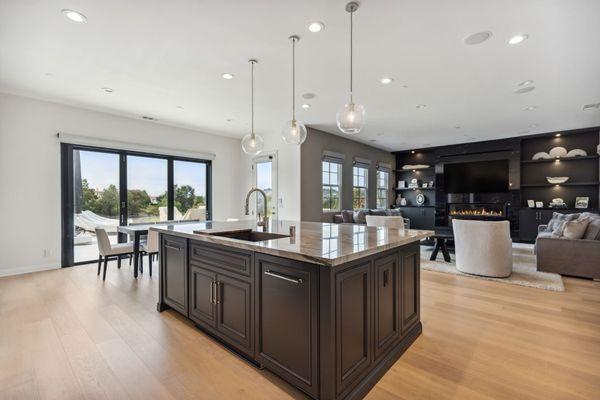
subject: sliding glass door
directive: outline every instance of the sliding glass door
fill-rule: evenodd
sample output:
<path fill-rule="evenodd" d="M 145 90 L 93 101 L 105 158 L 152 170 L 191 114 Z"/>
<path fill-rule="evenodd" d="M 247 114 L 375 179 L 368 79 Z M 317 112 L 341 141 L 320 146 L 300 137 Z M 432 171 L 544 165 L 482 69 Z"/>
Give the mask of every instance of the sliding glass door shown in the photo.
<path fill-rule="evenodd" d="M 96 238 L 96 228 L 103 229 L 108 234 L 111 244 L 128 239 L 117 233 L 118 226 L 139 223 L 151 223 L 172 220 L 196 220 L 203 221 L 211 219 L 211 161 L 161 155 L 74 145 L 62 143 L 61 148 L 62 196 L 62 265 L 67 266 L 97 261 L 98 255 L 98 246 Z"/>

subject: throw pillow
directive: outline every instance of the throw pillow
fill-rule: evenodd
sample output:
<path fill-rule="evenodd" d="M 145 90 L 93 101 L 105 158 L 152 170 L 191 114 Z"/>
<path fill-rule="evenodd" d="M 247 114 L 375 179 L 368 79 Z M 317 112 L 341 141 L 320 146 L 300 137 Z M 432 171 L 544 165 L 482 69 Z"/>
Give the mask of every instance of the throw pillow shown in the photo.
<path fill-rule="evenodd" d="M 586 212 L 582 214 L 582 217 L 590 217 L 590 222 L 582 239 L 589 240 L 600 240 L 600 215 Z"/>
<path fill-rule="evenodd" d="M 386 211 L 386 215 L 389 216 L 402 216 L 401 211 L 398 209 L 387 209 Z"/>
<path fill-rule="evenodd" d="M 342 217 L 343 223 L 352 223 L 354 222 L 353 215 L 354 215 L 353 210 L 342 210 Z"/>
<path fill-rule="evenodd" d="M 368 210 L 355 210 L 354 213 L 353 218 L 354 216 L 354 222 L 358 224 L 366 224 L 366 215 L 368 215 Z"/>
<path fill-rule="evenodd" d="M 579 218 L 580 214 L 565 214 L 554 212 L 552 217 L 547 226 L 546 231 L 551 232 L 557 233 L 562 233 L 562 229 L 565 222 L 573 220 Z"/>
<path fill-rule="evenodd" d="M 583 217 L 585 218 L 580 218 L 576 220 L 570 221 L 565 222 L 563 226 L 563 233 L 562 237 L 569 239 L 582 239 L 590 222 L 590 218 Z"/>
<path fill-rule="evenodd" d="M 386 216 L 386 210 L 384 209 L 373 209 L 371 210 L 370 211 L 370 215 L 382 216 Z"/>

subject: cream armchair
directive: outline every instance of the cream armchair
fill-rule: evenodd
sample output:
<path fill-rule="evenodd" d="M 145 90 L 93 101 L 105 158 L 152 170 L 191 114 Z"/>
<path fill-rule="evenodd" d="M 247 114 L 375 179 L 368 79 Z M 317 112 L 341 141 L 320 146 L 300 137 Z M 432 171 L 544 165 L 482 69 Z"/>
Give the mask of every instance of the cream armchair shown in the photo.
<path fill-rule="evenodd" d="M 512 241 L 510 237 L 510 225 L 508 221 L 478 221 L 455 219 L 452 220 L 454 234 L 455 246 L 456 267 L 459 271 L 470 274 L 492 277 L 507 277 L 511 275 L 513 263 L 512 252 Z"/>

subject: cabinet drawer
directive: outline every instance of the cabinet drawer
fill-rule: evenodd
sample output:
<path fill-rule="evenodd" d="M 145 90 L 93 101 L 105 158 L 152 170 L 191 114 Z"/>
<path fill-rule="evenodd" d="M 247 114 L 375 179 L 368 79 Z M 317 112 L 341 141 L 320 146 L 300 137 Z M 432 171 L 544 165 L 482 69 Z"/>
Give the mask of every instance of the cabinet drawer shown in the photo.
<path fill-rule="evenodd" d="M 212 267 L 221 270 L 225 270 L 250 277 L 251 276 L 252 268 L 251 269 L 252 257 L 251 253 L 228 247 L 220 246 L 214 246 L 210 244 L 199 242 L 191 242 L 190 258 L 192 262 L 200 263 L 203 267 Z"/>

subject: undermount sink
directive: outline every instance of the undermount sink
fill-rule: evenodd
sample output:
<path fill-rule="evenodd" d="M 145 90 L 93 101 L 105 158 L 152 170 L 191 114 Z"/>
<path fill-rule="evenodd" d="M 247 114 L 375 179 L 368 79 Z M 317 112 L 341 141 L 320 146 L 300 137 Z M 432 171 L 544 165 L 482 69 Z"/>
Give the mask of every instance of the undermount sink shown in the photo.
<path fill-rule="evenodd" d="M 244 231 L 228 232 L 220 232 L 210 234 L 213 236 L 218 236 L 230 238 L 240 240 L 253 242 L 257 242 L 289 237 L 288 235 L 264 232 L 261 232 L 249 230 Z"/>

